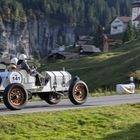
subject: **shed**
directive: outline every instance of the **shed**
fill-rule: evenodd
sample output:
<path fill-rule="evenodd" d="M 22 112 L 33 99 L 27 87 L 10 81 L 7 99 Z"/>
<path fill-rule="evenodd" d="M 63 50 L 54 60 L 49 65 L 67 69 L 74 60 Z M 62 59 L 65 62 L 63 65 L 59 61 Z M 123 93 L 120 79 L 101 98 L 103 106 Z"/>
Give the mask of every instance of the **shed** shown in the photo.
<path fill-rule="evenodd" d="M 56 53 L 51 53 L 48 57 L 49 60 L 53 60 L 62 59 L 71 59 L 78 58 L 79 57 L 77 53 L 65 52 L 58 52 Z"/>

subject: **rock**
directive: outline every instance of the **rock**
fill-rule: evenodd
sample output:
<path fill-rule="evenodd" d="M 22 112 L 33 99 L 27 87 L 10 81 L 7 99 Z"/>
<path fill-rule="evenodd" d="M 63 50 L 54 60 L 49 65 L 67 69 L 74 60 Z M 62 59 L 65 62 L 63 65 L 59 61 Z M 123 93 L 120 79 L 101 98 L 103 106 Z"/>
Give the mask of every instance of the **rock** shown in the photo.
<path fill-rule="evenodd" d="M 59 24 L 51 25 L 51 22 L 47 21 L 47 19 L 38 19 L 40 20 L 35 19 L 31 19 L 26 23 L 16 23 L 14 26 L 12 23 L 8 23 L 4 24 L 1 20 L 0 29 L 0 46 L 2 46 L 2 47 L 1 51 L 6 50 L 11 53 L 15 54 L 18 52 L 25 52 L 27 55 L 34 54 L 34 51 L 38 51 L 40 56 L 43 57 L 47 55 L 56 45 L 57 44 L 62 45 L 58 43 L 58 40 L 61 35 L 62 36 L 65 38 L 65 43 L 68 44 L 73 44 L 75 41 L 74 29 L 72 27 L 64 25 Z"/>

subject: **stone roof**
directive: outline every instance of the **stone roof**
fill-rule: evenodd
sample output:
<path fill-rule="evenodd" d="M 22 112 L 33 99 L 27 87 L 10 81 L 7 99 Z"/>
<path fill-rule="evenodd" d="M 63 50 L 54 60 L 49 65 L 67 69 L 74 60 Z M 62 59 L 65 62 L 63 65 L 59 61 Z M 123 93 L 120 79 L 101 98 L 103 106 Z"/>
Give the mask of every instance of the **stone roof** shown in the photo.
<path fill-rule="evenodd" d="M 93 45 L 82 45 L 81 48 L 83 51 L 84 52 L 101 52 L 101 50 L 95 46 Z"/>
<path fill-rule="evenodd" d="M 122 16 L 121 17 L 117 17 L 124 23 L 129 23 L 127 22 L 131 21 L 132 17 Z"/>

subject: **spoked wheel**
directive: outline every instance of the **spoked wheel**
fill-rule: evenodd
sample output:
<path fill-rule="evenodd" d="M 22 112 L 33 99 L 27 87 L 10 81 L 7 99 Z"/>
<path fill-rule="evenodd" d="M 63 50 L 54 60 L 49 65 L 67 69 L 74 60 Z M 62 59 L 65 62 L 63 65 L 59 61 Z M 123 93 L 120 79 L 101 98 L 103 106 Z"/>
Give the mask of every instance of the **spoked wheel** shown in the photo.
<path fill-rule="evenodd" d="M 23 87 L 22 85 L 18 84 L 12 84 L 7 87 L 6 88 L 3 94 L 3 99 L 4 103 L 8 109 L 14 110 L 18 110 L 24 107 L 28 99 L 28 95 L 26 91 Z"/>
<path fill-rule="evenodd" d="M 61 95 L 57 94 L 53 92 L 49 92 L 51 93 L 45 93 L 39 94 L 39 97 L 43 100 L 44 100 L 49 104 L 53 105 L 54 104 L 58 104 L 61 100 Z"/>
<path fill-rule="evenodd" d="M 88 92 L 88 88 L 86 84 L 82 81 L 77 81 L 79 82 L 72 83 L 74 84 L 70 86 L 69 93 L 69 98 L 73 104 L 78 105 L 85 103 L 86 99 L 87 101 Z"/>

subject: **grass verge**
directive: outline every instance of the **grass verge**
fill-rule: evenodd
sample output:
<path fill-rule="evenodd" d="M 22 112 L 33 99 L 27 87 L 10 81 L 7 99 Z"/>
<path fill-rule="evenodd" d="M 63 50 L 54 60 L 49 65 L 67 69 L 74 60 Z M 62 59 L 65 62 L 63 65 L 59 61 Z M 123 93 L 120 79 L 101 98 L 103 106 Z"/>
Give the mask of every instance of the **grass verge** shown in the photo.
<path fill-rule="evenodd" d="M 100 107 L 85 109 L 56 112 L 46 113 L 38 113 L 19 115 L 5 116 L 1 116 L 0 127 L 0 140 L 139 140 L 140 136 L 140 108 L 139 104 L 135 105 L 129 105 L 109 107 Z"/>

